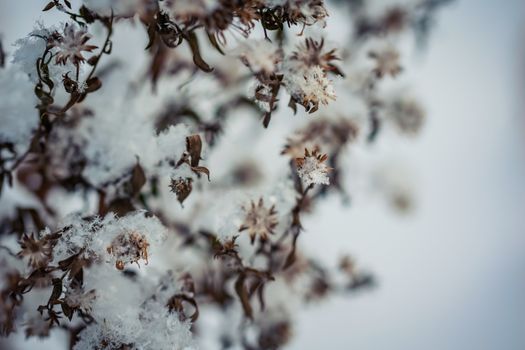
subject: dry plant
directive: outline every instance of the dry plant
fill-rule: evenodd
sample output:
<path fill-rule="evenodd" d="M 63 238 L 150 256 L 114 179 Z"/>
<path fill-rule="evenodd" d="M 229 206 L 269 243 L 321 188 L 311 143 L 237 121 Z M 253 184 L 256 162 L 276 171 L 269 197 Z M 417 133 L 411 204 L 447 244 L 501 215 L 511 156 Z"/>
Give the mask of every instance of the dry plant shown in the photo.
<path fill-rule="evenodd" d="M 414 34 L 419 44 L 425 42 L 436 12 L 447 0 L 420 0 L 378 9 L 365 0 L 334 1 L 312 0 L 52 0 L 42 10 L 60 12 L 66 22 L 47 26 L 41 23 L 14 44 L 13 52 L 0 42 L 0 234 L 0 333 L 24 332 L 27 337 L 50 337 L 56 332 L 68 332 L 71 349 L 190 349 L 214 342 L 214 349 L 279 349 L 290 341 L 301 306 L 339 294 L 348 294 L 375 285 L 372 275 L 359 267 L 351 257 L 329 257 L 338 268 L 330 268 L 300 247 L 304 218 L 316 210 L 327 195 L 352 196 L 347 187 L 349 150 L 371 147 L 384 134 L 414 136 L 423 127 L 424 107 L 397 82 L 405 70 L 402 53 L 396 48 L 403 37 Z M 407 211 L 411 205 L 410 191 L 391 178 L 369 176 L 396 210 Z M 330 38 L 331 13 L 335 13 L 336 30 L 349 33 L 337 42 Z M 199 321 L 211 315 L 221 320 L 215 328 Z M 330 241 L 330 222 L 326 222 L 326 232 L 315 232 Z"/>

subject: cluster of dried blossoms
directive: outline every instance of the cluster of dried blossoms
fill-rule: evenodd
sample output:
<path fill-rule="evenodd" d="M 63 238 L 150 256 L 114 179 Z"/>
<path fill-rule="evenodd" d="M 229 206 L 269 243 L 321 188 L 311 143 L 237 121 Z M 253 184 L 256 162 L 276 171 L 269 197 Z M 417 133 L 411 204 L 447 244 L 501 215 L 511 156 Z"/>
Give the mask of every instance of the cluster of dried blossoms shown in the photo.
<path fill-rule="evenodd" d="M 425 114 L 418 102 L 399 87 L 387 92 L 382 82 L 395 79 L 403 71 L 396 45 L 406 32 L 415 33 L 419 41 L 426 36 L 435 12 L 447 0 L 418 0 L 406 5 L 393 5 L 375 12 L 366 0 L 326 3 L 322 0 L 85 0 L 81 1 L 53 0 L 43 10 L 62 12 L 67 23 L 49 27 L 40 22 L 28 36 L 15 42 L 14 53 L 5 53 L 0 44 L 0 228 L 0 330 L 3 335 L 24 331 L 26 336 L 48 337 L 58 332 L 68 332 L 72 349 L 164 349 L 207 348 L 278 349 L 291 341 L 294 320 L 301 304 L 373 285 L 372 276 L 361 271 L 350 257 L 342 257 L 337 270 L 329 269 L 301 249 L 300 240 L 304 216 L 314 210 L 325 194 L 351 195 L 346 180 L 348 149 L 366 148 L 391 128 L 411 136 L 420 130 Z M 397 209 L 407 210 L 411 198 L 396 179 L 370 176 Z M 211 330 L 200 321 L 215 314 L 227 320 Z M 347 29 L 350 36 L 332 43 L 333 30 Z M 328 17 L 331 12 L 348 14 L 331 24 Z M 298 114 L 302 117 L 286 118 L 286 114 Z"/>

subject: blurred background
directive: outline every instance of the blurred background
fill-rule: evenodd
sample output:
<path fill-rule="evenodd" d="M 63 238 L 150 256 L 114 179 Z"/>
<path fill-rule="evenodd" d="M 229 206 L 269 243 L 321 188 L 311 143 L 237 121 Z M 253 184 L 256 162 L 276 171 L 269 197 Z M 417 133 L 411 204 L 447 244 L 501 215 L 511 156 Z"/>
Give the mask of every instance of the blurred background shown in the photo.
<path fill-rule="evenodd" d="M 304 311 L 292 349 L 318 349 L 328 346 L 332 349 L 451 349 L 525 349 L 525 154 L 524 101 L 525 1 L 461 0 L 450 5 L 441 12 L 427 49 L 406 72 L 428 111 L 427 123 L 421 136 L 403 149 L 403 159 L 409 161 L 417 175 L 416 210 L 408 217 L 401 217 L 375 204 L 359 203 L 348 209 L 335 204 L 323 206 L 305 225 L 313 234 L 301 242 L 322 258 L 350 249 L 361 265 L 371 269 L 378 277 L 378 288 L 350 299 L 330 299 L 326 305 Z M 324 234 L 331 238 L 323 241 L 323 251 L 315 249 Z"/>
<path fill-rule="evenodd" d="M 350 251 L 362 267 L 373 272 L 377 278 L 377 288 L 349 298 L 331 298 L 321 306 L 311 305 L 300 314 L 290 349 L 387 349 L 396 350 L 525 349 L 525 169 L 524 69 L 525 65 L 525 2 L 521 0 L 459 0 L 442 10 L 425 51 L 409 58 L 410 68 L 404 73 L 427 108 L 427 123 L 421 136 L 416 140 L 400 146 L 398 154 L 409 164 L 417 179 L 415 211 L 405 216 L 400 216 L 372 201 L 355 199 L 350 207 L 342 206 L 338 197 L 331 197 L 304 223 L 307 228 L 301 243 L 312 254 L 333 264 L 335 257 Z M 7 52 L 14 40 L 25 35 L 41 15 L 42 2 L 30 0 L 0 0 L 0 29 Z M 38 340 L 33 340 L 22 349 L 42 348 Z"/>

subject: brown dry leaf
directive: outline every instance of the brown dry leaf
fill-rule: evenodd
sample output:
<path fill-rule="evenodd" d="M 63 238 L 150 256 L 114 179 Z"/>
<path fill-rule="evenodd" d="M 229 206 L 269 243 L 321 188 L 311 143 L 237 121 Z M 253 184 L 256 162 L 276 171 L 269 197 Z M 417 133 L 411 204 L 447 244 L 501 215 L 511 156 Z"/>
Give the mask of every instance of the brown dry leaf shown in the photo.
<path fill-rule="evenodd" d="M 203 173 L 207 175 L 208 181 L 210 181 L 210 174 L 209 169 L 205 168 L 207 167 L 199 166 L 195 166 L 197 167 L 192 167 L 192 170 L 198 174 Z"/>
<path fill-rule="evenodd" d="M 186 148 L 191 157 L 190 164 L 193 167 L 197 167 L 199 162 L 201 158 L 202 147 L 202 143 L 200 135 L 191 135 L 187 137 L 186 138 Z"/>
<path fill-rule="evenodd" d="M 143 169 L 140 165 L 138 162 L 134 168 L 133 167 L 131 179 L 132 193 L 133 196 L 137 195 L 146 182 L 146 177 Z"/>
<path fill-rule="evenodd" d="M 245 284 L 246 275 L 242 272 L 237 279 L 235 283 L 235 290 L 240 300 L 245 314 L 249 319 L 253 319 L 253 311 L 251 305 L 249 301 L 249 296 Z"/>
<path fill-rule="evenodd" d="M 186 34 L 185 38 L 188 43 L 189 43 L 193 56 L 193 60 L 196 66 L 197 66 L 202 70 L 205 72 L 212 72 L 213 70 L 203 59 L 200 53 L 200 51 L 196 34 L 193 31 Z"/>

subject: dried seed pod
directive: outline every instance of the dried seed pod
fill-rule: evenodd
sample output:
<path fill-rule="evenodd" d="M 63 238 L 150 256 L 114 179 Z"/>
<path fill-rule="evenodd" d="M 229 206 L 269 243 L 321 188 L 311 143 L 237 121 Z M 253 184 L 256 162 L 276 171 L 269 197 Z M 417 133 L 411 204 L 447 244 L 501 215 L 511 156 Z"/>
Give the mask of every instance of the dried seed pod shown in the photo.
<path fill-rule="evenodd" d="M 176 179 L 171 179 L 171 182 L 170 187 L 172 192 L 176 194 L 177 198 L 178 201 L 182 204 L 184 201 L 190 194 L 192 190 L 192 179 L 188 178 L 180 178 Z"/>

